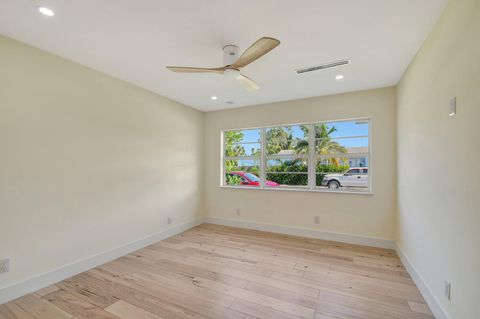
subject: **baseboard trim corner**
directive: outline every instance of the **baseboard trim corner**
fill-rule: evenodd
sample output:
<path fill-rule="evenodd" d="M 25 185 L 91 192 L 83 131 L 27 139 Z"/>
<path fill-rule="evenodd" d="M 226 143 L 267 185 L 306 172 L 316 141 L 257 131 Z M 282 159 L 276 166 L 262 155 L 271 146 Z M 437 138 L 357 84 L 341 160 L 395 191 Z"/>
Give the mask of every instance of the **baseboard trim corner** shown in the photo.
<path fill-rule="evenodd" d="M 177 225 L 162 231 L 131 242 L 125 245 L 120 246 L 108 251 L 97 254 L 47 272 L 35 276 L 7 286 L 0 288 L 0 305 L 58 282 L 101 265 L 105 263 L 126 255 L 135 251 L 182 232 L 194 227 L 202 223 L 203 219 L 200 218 Z"/>
<path fill-rule="evenodd" d="M 436 297 L 428 286 L 425 281 L 411 261 L 398 244 L 395 244 L 395 250 L 400 259 L 425 300 L 436 319 L 452 319 L 441 305 Z"/>
<path fill-rule="evenodd" d="M 237 227 L 283 234 L 299 236 L 346 243 L 353 244 L 362 245 L 381 248 L 394 249 L 395 245 L 394 241 L 389 239 L 368 237 L 339 233 L 310 229 L 278 225 L 257 223 L 255 222 L 237 220 L 212 217 L 205 217 L 203 220 L 204 223 L 208 223 L 226 226 Z"/>

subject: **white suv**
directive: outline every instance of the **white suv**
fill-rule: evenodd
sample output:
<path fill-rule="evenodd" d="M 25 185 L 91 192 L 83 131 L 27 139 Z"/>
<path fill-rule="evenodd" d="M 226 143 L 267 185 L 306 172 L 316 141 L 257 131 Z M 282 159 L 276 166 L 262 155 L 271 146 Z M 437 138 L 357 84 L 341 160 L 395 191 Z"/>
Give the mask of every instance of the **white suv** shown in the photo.
<path fill-rule="evenodd" d="M 340 187 L 362 187 L 367 188 L 369 183 L 368 174 L 368 168 L 364 167 L 357 167 L 355 168 L 351 168 L 343 174 L 329 174 L 325 175 L 322 181 L 322 186 L 326 186 L 330 189 L 337 189 Z"/>

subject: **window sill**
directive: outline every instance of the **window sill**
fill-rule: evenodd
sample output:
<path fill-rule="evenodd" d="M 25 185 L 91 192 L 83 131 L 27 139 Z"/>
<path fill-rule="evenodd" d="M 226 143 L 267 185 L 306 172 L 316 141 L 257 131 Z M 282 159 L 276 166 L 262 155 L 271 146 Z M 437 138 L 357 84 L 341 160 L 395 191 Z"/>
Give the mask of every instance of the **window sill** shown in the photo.
<path fill-rule="evenodd" d="M 375 195 L 371 190 L 367 191 L 338 190 L 313 189 L 291 188 L 273 188 L 267 187 L 263 188 L 259 187 L 243 186 L 224 186 L 222 185 L 218 188 L 227 189 L 234 189 L 251 190 L 255 190 L 278 191 L 284 191 L 301 192 L 324 193 L 344 194 L 357 195 Z"/>

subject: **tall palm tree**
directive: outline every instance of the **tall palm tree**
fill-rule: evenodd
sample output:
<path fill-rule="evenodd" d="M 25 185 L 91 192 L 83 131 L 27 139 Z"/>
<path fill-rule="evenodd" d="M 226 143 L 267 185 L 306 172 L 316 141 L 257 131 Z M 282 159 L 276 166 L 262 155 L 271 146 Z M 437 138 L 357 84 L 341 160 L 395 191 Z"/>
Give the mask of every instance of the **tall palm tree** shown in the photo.
<path fill-rule="evenodd" d="M 315 124 L 315 147 L 316 153 L 320 155 L 337 154 L 347 153 L 348 152 L 346 148 L 335 141 L 333 141 L 330 135 L 338 130 L 333 126 L 329 128 L 325 123 Z M 308 141 L 309 140 L 305 139 L 298 142 L 295 148 L 295 152 L 298 154 L 307 154 L 308 150 Z M 338 167 L 340 163 L 338 158 L 330 158 L 329 161 L 333 164 Z M 308 132 L 307 128 L 301 128 L 304 132 L 305 136 L 308 136 Z"/>

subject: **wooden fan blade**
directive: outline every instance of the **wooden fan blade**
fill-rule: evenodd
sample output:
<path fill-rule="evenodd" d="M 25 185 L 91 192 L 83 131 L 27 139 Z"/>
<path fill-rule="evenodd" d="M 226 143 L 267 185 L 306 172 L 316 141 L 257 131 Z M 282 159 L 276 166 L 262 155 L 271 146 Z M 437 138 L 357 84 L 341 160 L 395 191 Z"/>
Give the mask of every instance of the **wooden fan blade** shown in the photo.
<path fill-rule="evenodd" d="M 259 89 L 260 87 L 257 83 L 248 77 L 242 74 L 240 74 L 236 79 L 242 84 L 247 91 L 252 92 Z"/>
<path fill-rule="evenodd" d="M 234 68 L 241 68 L 251 63 L 264 55 L 269 52 L 280 44 L 280 41 L 276 39 L 268 37 L 263 37 L 258 40 L 249 47 L 231 67 Z"/>
<path fill-rule="evenodd" d="M 188 67 L 168 66 L 166 68 L 170 70 L 170 71 L 184 73 L 222 73 L 224 72 L 226 68 L 225 67 L 213 68 Z"/>

